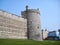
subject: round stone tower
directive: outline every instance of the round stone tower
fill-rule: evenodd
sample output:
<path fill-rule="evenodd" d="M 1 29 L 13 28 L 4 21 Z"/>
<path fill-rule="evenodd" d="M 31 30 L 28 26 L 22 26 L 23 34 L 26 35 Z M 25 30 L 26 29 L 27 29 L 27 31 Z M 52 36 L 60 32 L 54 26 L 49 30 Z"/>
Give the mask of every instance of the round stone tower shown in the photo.
<path fill-rule="evenodd" d="M 21 12 L 22 16 L 22 17 L 27 19 L 27 35 L 28 39 L 31 39 L 41 41 L 42 39 L 41 27 L 40 20 L 40 13 L 39 9 L 28 9 L 28 6 L 26 6 L 26 10 Z"/>

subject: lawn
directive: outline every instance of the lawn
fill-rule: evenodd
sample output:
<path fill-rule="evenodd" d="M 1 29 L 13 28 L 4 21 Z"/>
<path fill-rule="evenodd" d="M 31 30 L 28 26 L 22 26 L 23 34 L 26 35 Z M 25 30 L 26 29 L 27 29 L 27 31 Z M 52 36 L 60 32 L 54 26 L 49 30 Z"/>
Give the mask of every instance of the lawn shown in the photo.
<path fill-rule="evenodd" d="M 40 41 L 28 40 L 16 39 L 0 39 L 0 45 L 60 45 L 60 41 L 47 40 L 45 41 Z"/>

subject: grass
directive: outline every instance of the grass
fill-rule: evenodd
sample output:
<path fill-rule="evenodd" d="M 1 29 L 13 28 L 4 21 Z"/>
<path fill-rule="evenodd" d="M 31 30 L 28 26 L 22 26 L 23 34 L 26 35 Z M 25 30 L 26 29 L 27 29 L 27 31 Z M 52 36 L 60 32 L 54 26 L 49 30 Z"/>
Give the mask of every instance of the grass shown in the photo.
<path fill-rule="evenodd" d="M 0 39 L 0 45 L 60 45 L 60 41 L 47 40 L 45 41 L 40 41 L 28 40 L 16 39 Z"/>

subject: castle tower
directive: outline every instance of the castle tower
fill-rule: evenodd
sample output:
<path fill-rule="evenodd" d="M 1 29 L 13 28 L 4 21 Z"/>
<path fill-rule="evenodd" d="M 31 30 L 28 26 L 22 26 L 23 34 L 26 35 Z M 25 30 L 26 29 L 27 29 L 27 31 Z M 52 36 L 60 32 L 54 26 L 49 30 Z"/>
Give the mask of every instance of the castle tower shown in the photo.
<path fill-rule="evenodd" d="M 27 19 L 27 33 L 28 39 L 31 39 L 41 41 L 42 39 L 41 29 L 40 18 L 40 13 L 39 9 L 28 9 L 28 6 L 26 6 L 26 10 L 21 12 L 22 16 L 22 17 Z"/>

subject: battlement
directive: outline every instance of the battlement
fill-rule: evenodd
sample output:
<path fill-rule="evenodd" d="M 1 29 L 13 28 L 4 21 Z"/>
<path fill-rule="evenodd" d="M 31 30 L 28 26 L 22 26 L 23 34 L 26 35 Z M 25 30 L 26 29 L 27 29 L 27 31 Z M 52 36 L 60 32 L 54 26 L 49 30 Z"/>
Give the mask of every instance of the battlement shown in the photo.
<path fill-rule="evenodd" d="M 40 14 L 39 8 L 35 9 L 29 9 L 27 5 L 26 8 L 26 10 L 24 10 L 30 13 L 31 12 L 32 13 L 36 13 Z"/>
<path fill-rule="evenodd" d="M 28 12 L 40 14 L 40 11 L 36 9 L 28 9 Z"/>

